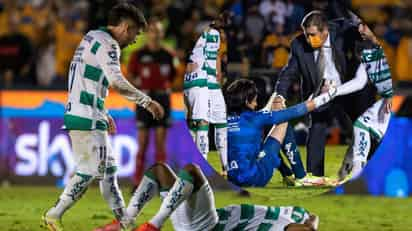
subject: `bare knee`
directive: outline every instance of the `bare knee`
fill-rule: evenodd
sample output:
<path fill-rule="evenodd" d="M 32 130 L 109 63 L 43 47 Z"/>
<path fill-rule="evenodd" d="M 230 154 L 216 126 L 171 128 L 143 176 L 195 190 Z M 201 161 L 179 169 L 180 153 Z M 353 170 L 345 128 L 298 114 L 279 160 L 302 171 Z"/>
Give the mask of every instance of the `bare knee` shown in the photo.
<path fill-rule="evenodd" d="M 176 176 L 172 169 L 165 163 L 161 162 L 158 162 L 151 166 L 147 171 L 154 175 L 154 176 L 162 188 L 170 188 L 174 183 L 176 179 Z"/>
<path fill-rule="evenodd" d="M 195 189 L 197 189 L 199 188 L 207 182 L 207 180 L 202 171 L 200 167 L 196 164 L 190 163 L 192 164 L 189 164 L 185 165 L 183 169 L 190 174 L 193 178 L 193 183 L 195 187 Z"/>

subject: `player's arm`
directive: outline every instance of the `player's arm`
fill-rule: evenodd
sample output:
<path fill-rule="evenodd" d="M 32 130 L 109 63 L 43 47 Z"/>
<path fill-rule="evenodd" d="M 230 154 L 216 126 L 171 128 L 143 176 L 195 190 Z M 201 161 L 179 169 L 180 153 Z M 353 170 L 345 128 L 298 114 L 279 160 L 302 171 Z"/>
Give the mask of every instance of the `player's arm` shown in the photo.
<path fill-rule="evenodd" d="M 257 114 L 256 119 L 257 123 L 261 125 L 270 125 L 283 123 L 293 119 L 298 118 L 324 105 L 334 99 L 336 95 L 336 88 L 331 87 L 328 91 L 312 99 L 306 100 L 308 101 L 293 106 L 282 110 L 278 110 L 277 104 L 280 103 L 276 100 L 274 100 L 273 105 L 271 111 L 259 111 L 255 113 Z M 284 100 L 283 97 L 278 97 L 282 100 Z"/>
<path fill-rule="evenodd" d="M 360 64 L 356 72 L 355 77 L 351 80 L 338 87 L 337 88 L 336 96 L 340 96 L 349 94 L 360 90 L 367 84 L 368 78 L 367 73 L 365 68 L 365 64 L 361 63 Z"/>
<path fill-rule="evenodd" d="M 110 45 L 106 43 L 101 46 L 97 53 L 97 59 L 104 73 L 108 80 L 110 85 L 124 97 L 130 101 L 134 102 L 152 113 L 153 117 L 157 119 L 162 118 L 164 114 L 164 110 L 158 103 L 142 92 L 131 85 L 122 74 L 119 61 L 120 57 L 120 48 L 114 44 Z"/>

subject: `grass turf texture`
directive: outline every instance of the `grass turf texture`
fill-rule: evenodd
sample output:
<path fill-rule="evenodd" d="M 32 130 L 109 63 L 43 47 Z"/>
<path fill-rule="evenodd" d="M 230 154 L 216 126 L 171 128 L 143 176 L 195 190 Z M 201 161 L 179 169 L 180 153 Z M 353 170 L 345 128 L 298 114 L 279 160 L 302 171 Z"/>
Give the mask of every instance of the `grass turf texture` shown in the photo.
<path fill-rule="evenodd" d="M 217 208 L 230 204 L 249 203 L 271 205 L 296 205 L 304 207 L 320 216 L 320 230 L 412 230 L 412 220 L 408 219 L 412 211 L 411 204 L 412 198 L 403 199 L 372 197 L 346 196 L 326 196 L 321 194 L 330 188 L 286 188 L 282 186 L 278 171 L 268 187 L 260 189 L 248 189 L 253 195 L 249 198 L 240 197 L 228 192 L 215 192 Z M 30 231 L 43 230 L 39 227 L 41 214 L 54 203 L 62 190 L 54 187 L 14 186 L 0 189 L 0 230 L 21 231 Z M 101 196 L 97 187 L 91 187 L 81 201 L 66 213 L 63 219 L 65 230 L 87 231 L 111 221 L 113 217 L 106 204 Z M 341 146 L 327 148 L 326 163 L 326 174 L 330 176 L 336 172 L 340 164 L 345 149 Z M 138 217 L 137 222 L 139 224 L 149 219 L 159 208 L 160 200 L 155 198 L 144 209 L 142 214 Z M 211 152 L 210 159 L 213 166 L 218 167 L 219 163 L 217 155 Z M 128 202 L 130 188 L 123 187 L 124 197 Z M 169 220 L 163 230 L 173 230 Z M 302 149 L 303 159 L 305 154 Z"/>

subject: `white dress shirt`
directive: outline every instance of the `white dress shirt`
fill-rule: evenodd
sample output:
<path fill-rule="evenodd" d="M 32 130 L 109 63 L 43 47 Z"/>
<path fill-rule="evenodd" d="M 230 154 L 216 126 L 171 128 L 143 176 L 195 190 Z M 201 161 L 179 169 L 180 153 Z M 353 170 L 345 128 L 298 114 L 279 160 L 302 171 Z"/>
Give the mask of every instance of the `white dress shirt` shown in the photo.
<path fill-rule="evenodd" d="M 322 78 L 326 79 L 324 80 L 329 80 L 334 82 L 335 86 L 338 86 L 342 84 L 340 78 L 339 74 L 334 63 L 332 55 L 332 49 L 330 41 L 330 37 L 328 33 L 328 36 L 326 40 L 321 49 L 323 50 L 325 63 L 325 69 Z M 315 50 L 314 54 L 315 60 L 316 63 L 319 54 L 319 50 Z"/>

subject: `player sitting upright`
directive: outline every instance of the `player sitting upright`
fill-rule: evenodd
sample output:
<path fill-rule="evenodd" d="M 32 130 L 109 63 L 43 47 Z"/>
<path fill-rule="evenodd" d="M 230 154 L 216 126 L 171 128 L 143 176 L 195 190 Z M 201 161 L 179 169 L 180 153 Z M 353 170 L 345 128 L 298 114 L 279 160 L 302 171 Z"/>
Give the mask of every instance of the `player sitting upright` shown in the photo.
<path fill-rule="evenodd" d="M 155 196 L 160 195 L 163 199 L 160 209 L 150 221 L 145 223 L 134 231 L 156 231 L 161 229 L 166 220 L 170 217 L 175 231 L 214 231 L 247 230 L 253 231 L 257 230 L 280 231 L 312 231 L 317 230 L 319 221 L 318 217 L 310 214 L 305 208 L 288 206 L 289 207 L 277 207 L 246 204 L 238 205 L 231 205 L 217 209 L 215 207 L 214 194 L 206 178 L 201 170 L 198 166 L 191 164 L 187 165 L 176 175 L 170 167 L 162 163 L 157 163 L 146 171 L 142 180 L 132 197 L 127 210 L 129 216 L 136 218 L 142 210 L 145 205 Z"/>
<path fill-rule="evenodd" d="M 284 105 L 284 101 L 282 97 L 277 97 L 272 106 L 271 110 L 256 111 L 257 101 L 257 90 L 254 82 L 246 79 L 239 79 L 230 84 L 225 92 L 225 98 L 228 109 L 228 160 L 229 164 L 228 179 L 232 182 L 240 186 L 255 186 L 260 187 L 264 186 L 269 182 L 273 175 L 274 169 L 278 168 L 280 161 L 278 154 L 284 139 L 288 125 L 286 121 L 302 116 L 311 111 L 329 102 L 334 96 L 335 89 L 331 88 L 329 92 L 324 93 L 313 99 L 286 109 L 279 110 L 279 104 Z M 264 127 L 270 125 L 276 125 L 262 145 L 262 134 Z M 315 179 L 318 180 L 323 181 L 323 179 Z"/>
<path fill-rule="evenodd" d="M 46 228 L 53 231 L 62 231 L 61 218 L 66 211 L 76 203 L 95 179 L 99 180 L 101 193 L 118 220 L 125 226 L 129 223 L 125 208 L 125 204 L 117 181 L 115 156 L 110 145 L 108 133 L 115 133 L 115 126 L 113 120 L 104 108 L 104 101 L 108 94 L 110 85 L 127 99 L 142 106 L 156 118 L 163 118 L 163 108 L 155 101 L 131 85 L 124 77 L 120 69 L 120 49 L 136 41 L 136 37 L 146 25 L 143 14 L 133 5 L 126 3 L 120 3 L 110 10 L 108 21 L 108 27 L 97 30 L 92 30 L 85 35 L 76 50 L 70 66 L 68 93 L 68 101 L 64 117 L 64 126 L 68 130 L 71 139 L 76 167 L 76 172 L 68 182 L 63 192 L 54 206 L 47 211 L 43 218 Z"/>

